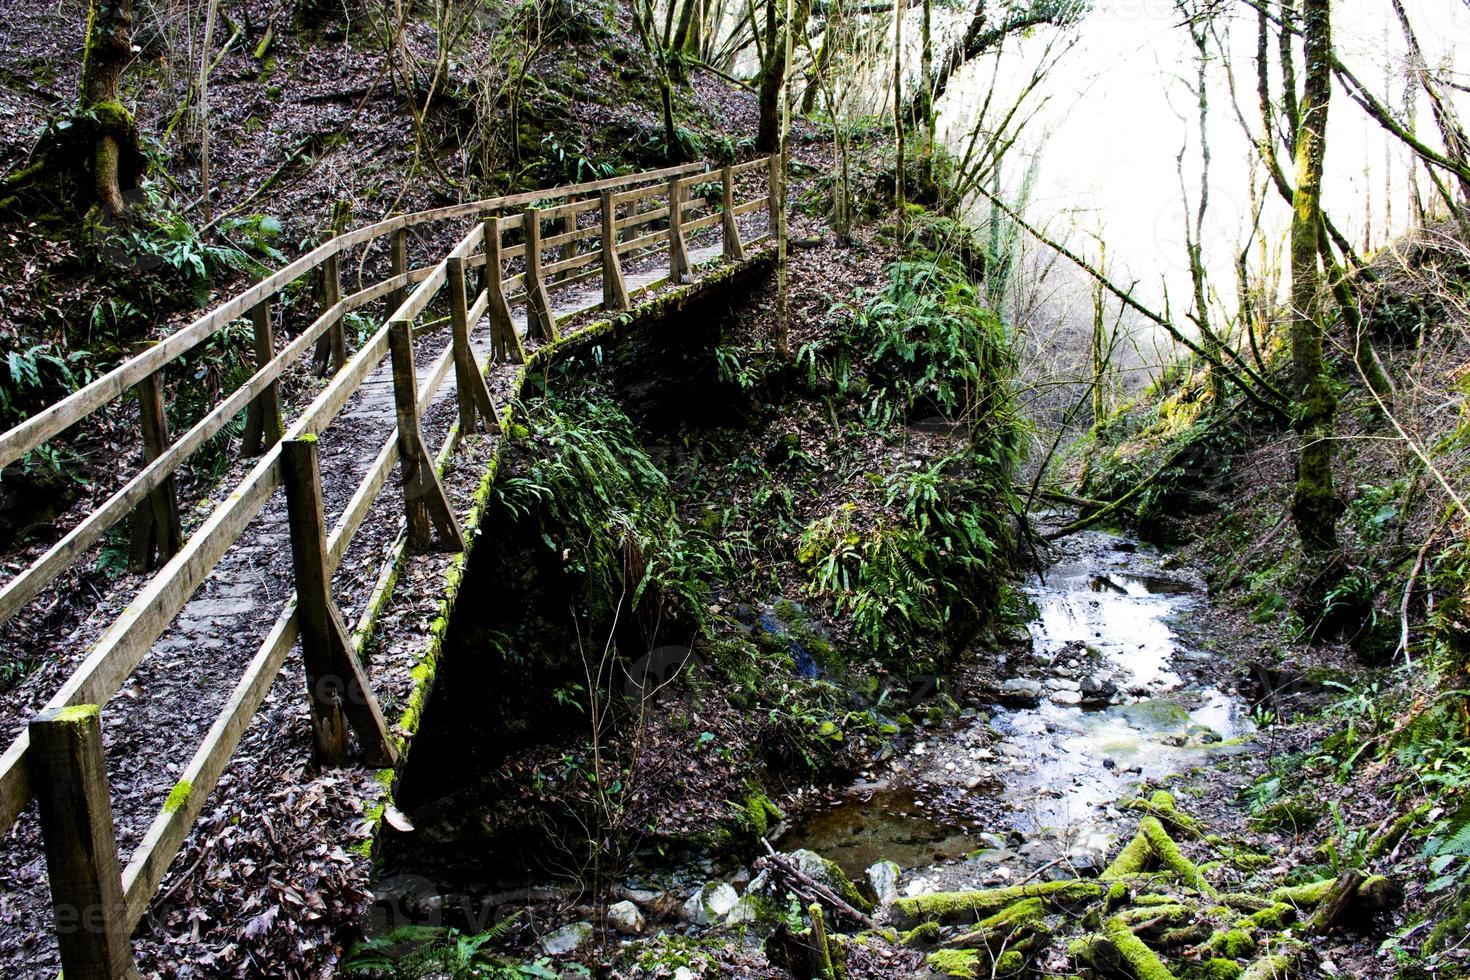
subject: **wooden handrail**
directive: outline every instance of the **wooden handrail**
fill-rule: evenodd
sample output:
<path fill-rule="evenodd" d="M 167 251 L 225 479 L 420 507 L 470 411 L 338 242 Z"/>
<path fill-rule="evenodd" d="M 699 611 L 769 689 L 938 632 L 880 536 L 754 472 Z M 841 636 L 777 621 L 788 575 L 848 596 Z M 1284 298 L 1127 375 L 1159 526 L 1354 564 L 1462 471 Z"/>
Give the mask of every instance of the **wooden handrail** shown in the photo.
<path fill-rule="evenodd" d="M 436 470 L 481 417 L 491 429 L 501 421 L 469 346 L 469 330 L 490 313 L 494 358 L 525 360 L 506 306 L 508 290 L 523 286 L 518 302 L 540 307 L 552 340 L 558 335 L 548 291 L 603 274 L 606 310 L 627 309 L 619 257 L 670 242 L 671 276 L 634 288 L 634 294 L 689 273 L 684 237 L 723 222 L 724 255 L 744 255 L 733 216 L 766 206 L 772 195 L 737 204 L 730 166 L 716 172 L 694 164 L 396 217 L 337 236 L 26 423 L 0 435 L 0 459 L 12 460 L 156 372 L 239 314 L 250 310 L 269 336 L 269 310 L 261 306 L 284 285 L 356 245 L 393 234 L 393 272 L 380 282 L 333 302 L 279 353 L 266 358 L 257 339 L 258 369 L 37 560 L 0 588 L 0 622 L 14 613 L 167 479 L 232 418 L 257 400 L 352 311 L 387 297 L 395 308 L 344 363 L 258 460 L 112 623 L 46 705 L 47 711 L 108 702 L 275 493 L 287 487 L 295 587 L 185 768 L 175 789 L 120 873 L 121 893 L 105 902 L 123 937 L 136 926 L 299 637 L 308 671 L 355 672 L 366 701 L 352 700 L 334 721 L 320 717 L 325 702 L 312 695 L 318 762 L 340 762 L 344 717 L 377 765 L 391 765 L 396 751 L 355 653 L 359 639 L 345 630 L 331 593 L 331 578 L 397 467 L 403 477 L 409 547 L 425 547 L 432 524 L 443 546 L 463 548 L 463 537 Z M 325 432 L 392 350 L 396 422 L 329 531 L 323 523 L 315 438 Z M 32 751 L 28 728 L 0 756 L 0 833 L 10 828 L 39 786 L 82 779 L 79 773 Z M 566 204 L 477 221 L 436 264 L 408 271 L 402 231 L 417 224 L 555 200 Z M 619 242 L 618 201 L 631 193 L 640 201 L 663 193 L 673 198 L 678 219 L 663 230 Z M 414 369 L 414 324 L 449 286 L 451 341 L 423 374 Z M 454 369 L 460 419 L 437 457 L 429 454 L 418 424 Z M 680 200 L 694 182 L 716 179 L 725 182 L 724 205 L 699 218 L 687 217 L 712 203 Z M 541 221 L 563 219 L 601 208 L 598 225 L 540 238 Z M 116 841 L 110 823 L 87 830 L 112 850 L 100 863 L 117 882 Z M 540 252 L 599 237 L 601 247 L 542 264 Z M 485 266 L 480 289 L 467 290 L 465 270 Z M 553 276 L 600 263 L 601 269 L 552 283 Z M 518 229 L 527 243 L 504 248 L 501 236 Z M 505 278 L 505 261 L 523 258 L 525 270 Z M 105 781 L 88 789 L 89 799 L 106 803 Z M 595 199 L 566 201 L 595 191 Z"/>

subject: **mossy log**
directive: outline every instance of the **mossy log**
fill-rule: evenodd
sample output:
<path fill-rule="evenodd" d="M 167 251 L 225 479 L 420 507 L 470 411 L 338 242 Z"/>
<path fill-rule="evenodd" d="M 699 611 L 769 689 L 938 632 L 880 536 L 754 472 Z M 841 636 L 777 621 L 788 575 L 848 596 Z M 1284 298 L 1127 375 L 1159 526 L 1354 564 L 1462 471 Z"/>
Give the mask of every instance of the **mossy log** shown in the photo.
<path fill-rule="evenodd" d="M 1178 875 L 1184 882 L 1209 897 L 1215 897 L 1216 892 L 1199 870 L 1179 849 L 1158 818 L 1148 815 L 1140 821 L 1139 833 L 1143 836 L 1159 861 L 1164 867 Z"/>
<path fill-rule="evenodd" d="M 978 922 L 973 930 L 968 931 L 945 943 L 946 947 L 970 949 L 985 948 L 998 957 L 1005 949 L 1021 947 L 1029 949 L 1040 935 L 1049 933 L 1045 921 L 1046 909 L 1041 897 L 1032 897 L 1014 903 L 1001 911 Z"/>
<path fill-rule="evenodd" d="M 1146 837 L 1140 833 L 1135 835 L 1114 860 L 1100 875 L 1101 880 L 1112 881 L 1147 871 L 1150 861 L 1155 857 Z"/>
<path fill-rule="evenodd" d="M 1330 920 L 1317 927 L 1316 922 L 1325 902 L 1341 899 L 1341 904 L 1327 918 L 1332 921 L 1345 915 L 1356 918 L 1367 918 L 1391 911 L 1403 902 L 1403 894 L 1399 884 L 1381 875 L 1363 877 L 1358 873 L 1351 893 L 1338 891 L 1344 877 L 1324 879 L 1301 885 L 1280 887 L 1270 893 L 1273 902 L 1288 905 L 1299 911 L 1314 911 L 1312 928 L 1328 928 Z"/>
<path fill-rule="evenodd" d="M 1307 947 L 1303 943 L 1293 940 L 1283 940 L 1275 945 L 1270 951 L 1253 962 L 1240 974 L 1239 980 L 1280 980 L 1295 973 Z"/>
<path fill-rule="evenodd" d="M 1128 808 L 1158 819 L 1168 827 L 1170 831 L 1195 840 L 1204 840 L 1207 835 L 1205 828 L 1198 820 L 1178 810 L 1172 795 L 1165 791 L 1160 790 L 1153 793 L 1148 799 L 1138 798 L 1131 800 L 1128 804 Z"/>
<path fill-rule="evenodd" d="M 939 893 L 899 899 L 889 908 L 890 919 L 899 929 L 910 929 L 922 922 L 930 921 L 944 923 L 977 922 L 1026 898 L 1042 898 L 1050 905 L 1063 907 L 1094 901 L 1103 895 L 1103 887 L 1092 881 L 1068 880 L 1019 885 L 987 890 Z"/>
<path fill-rule="evenodd" d="M 1129 974 L 1136 980 L 1174 980 L 1174 974 L 1148 945 L 1136 936 L 1125 921 L 1116 916 L 1108 920 L 1104 927 L 1104 934 L 1113 946 Z"/>

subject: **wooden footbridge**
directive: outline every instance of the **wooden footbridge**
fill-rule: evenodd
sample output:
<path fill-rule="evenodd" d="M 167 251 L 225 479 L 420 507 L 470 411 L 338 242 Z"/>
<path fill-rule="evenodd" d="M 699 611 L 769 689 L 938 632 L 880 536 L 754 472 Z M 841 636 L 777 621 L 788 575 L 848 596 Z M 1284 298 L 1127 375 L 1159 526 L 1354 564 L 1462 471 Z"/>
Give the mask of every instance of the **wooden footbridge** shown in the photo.
<path fill-rule="evenodd" d="M 299 657 L 318 764 L 347 766 L 354 743 L 363 764 L 391 769 L 402 756 L 432 681 L 432 668 L 393 679 L 393 705 L 381 700 L 387 678 L 370 673 L 364 650 L 405 560 L 428 551 L 463 552 L 478 526 L 502 431 L 527 371 L 757 263 L 780 228 L 781 175 L 774 157 L 716 169 L 695 164 L 397 216 L 333 238 L 0 437 L 0 467 L 7 466 L 127 397 L 137 397 L 143 466 L 45 552 L 0 587 L 0 625 L 65 584 L 64 572 L 94 556 L 110 529 L 130 526 L 133 561 L 158 567 L 68 667 L 38 671 L 0 712 L 14 737 L 0 759 L 0 827 L 12 859 L 43 850 L 60 959 L 68 980 L 136 976 L 130 939 L 274 682 Z M 180 436 L 168 432 L 164 378 L 191 350 L 249 318 L 257 370 Z M 242 462 L 209 501 L 185 511 L 201 519 L 185 535 L 175 472 L 244 411 Z M 457 505 L 442 476 L 456 466 L 476 468 L 479 491 Z M 210 676 L 179 678 L 172 663 L 203 650 Z M 146 787 L 116 807 L 108 774 Z M 338 586 L 349 552 L 369 574 Z M 442 255 L 423 248 L 422 238 L 462 236 Z M 360 289 L 343 295 L 343 269 L 355 261 Z M 302 287 L 315 286 L 319 302 L 304 323 Z M 311 397 L 295 408 L 285 396 L 288 383 Z M 416 248 L 432 261 L 416 267 L 409 260 Z M 35 799 L 39 820 L 21 819 Z M 343 611 L 360 612 L 353 629 Z"/>

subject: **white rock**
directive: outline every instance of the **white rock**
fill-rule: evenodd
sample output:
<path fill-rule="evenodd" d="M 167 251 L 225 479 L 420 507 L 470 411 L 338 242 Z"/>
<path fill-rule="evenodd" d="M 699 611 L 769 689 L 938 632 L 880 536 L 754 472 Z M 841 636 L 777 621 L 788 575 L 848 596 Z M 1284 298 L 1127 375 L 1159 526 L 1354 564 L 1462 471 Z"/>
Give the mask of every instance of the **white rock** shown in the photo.
<path fill-rule="evenodd" d="M 635 935 L 642 932 L 645 925 L 644 917 L 638 907 L 631 901 L 625 900 L 609 906 L 607 910 L 607 919 L 610 925 L 619 932 L 628 935 Z"/>
<path fill-rule="evenodd" d="M 739 895 L 732 886 L 724 882 L 709 882 L 690 896 L 683 908 L 683 917 L 694 925 L 707 926 L 724 918 L 735 906 L 739 899 Z"/>
<path fill-rule="evenodd" d="M 696 980 L 697 976 L 688 966 L 680 966 L 674 971 L 673 980 Z"/>
<path fill-rule="evenodd" d="M 592 941 L 595 931 L 591 923 L 583 921 L 566 925 L 543 937 L 540 944 L 543 952 L 551 957 L 572 952 Z"/>
<path fill-rule="evenodd" d="M 753 894 L 748 893 L 740 898 L 725 918 L 725 925 L 730 926 L 739 926 L 754 923 L 759 917 L 760 912 L 759 899 Z"/>
<path fill-rule="evenodd" d="M 866 869 L 867 880 L 877 898 L 878 907 L 885 907 L 892 904 L 899 896 L 898 885 L 901 874 L 901 868 L 893 861 L 885 860 L 876 863 Z"/>

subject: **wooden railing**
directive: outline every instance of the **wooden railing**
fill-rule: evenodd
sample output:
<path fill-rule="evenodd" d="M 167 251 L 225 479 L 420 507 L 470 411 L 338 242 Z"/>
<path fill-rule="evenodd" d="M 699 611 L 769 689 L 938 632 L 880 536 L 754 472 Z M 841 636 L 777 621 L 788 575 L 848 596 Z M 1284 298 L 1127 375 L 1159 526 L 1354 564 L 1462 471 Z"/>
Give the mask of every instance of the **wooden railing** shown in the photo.
<path fill-rule="evenodd" d="M 445 459 L 465 433 L 498 430 L 502 421 L 470 342 L 474 326 L 489 315 L 492 362 L 525 362 L 525 351 L 511 311 L 525 308 L 528 342 L 559 338 L 552 293 L 602 276 L 604 309 L 627 310 L 631 300 L 624 269 L 668 257 L 667 273 L 640 288 L 691 277 L 688 237 L 720 224 L 725 258 L 744 258 L 737 218 L 764 207 L 774 211 L 780 177 L 774 157 L 710 171 L 699 164 L 503 197 L 392 218 L 337 236 L 0 437 L 2 468 L 132 391 L 142 410 L 143 468 L 0 590 L 0 623 L 7 621 L 124 518 L 133 516 L 136 556 L 156 552 L 166 561 L 91 647 L 80 665 L 0 757 L 0 833 L 10 828 L 31 799 L 37 799 L 64 972 L 69 980 L 133 976 L 130 937 L 292 648 L 300 641 L 317 762 L 334 767 L 347 762 L 350 727 L 368 766 L 393 766 L 398 750 L 332 592 L 332 575 L 399 463 L 408 550 L 463 549 L 462 533 L 421 428 L 421 417 L 453 370 L 459 419 L 438 456 Z M 124 867 L 114 834 L 98 706 L 110 700 L 279 487 L 284 487 L 295 587 L 160 811 Z M 384 358 L 390 358 L 396 424 L 330 530 L 325 524 L 318 440 Z M 177 439 L 169 439 L 163 408 L 163 371 L 208 338 L 244 316 L 250 316 L 258 370 Z M 242 452 L 259 460 L 187 538 L 180 532 L 173 480 L 177 469 L 242 411 L 248 412 Z M 321 314 L 278 350 L 272 323 L 272 300 L 299 279 L 320 276 Z M 471 218 L 471 230 L 434 266 L 409 269 L 406 232 L 417 225 Z M 345 252 L 387 238 L 389 274 L 377 283 L 342 297 L 339 268 Z M 424 375 L 414 367 L 414 324 L 447 291 L 450 342 Z M 314 348 L 317 367 L 333 372 L 330 381 L 288 424 L 279 381 Z M 385 298 L 392 312 L 349 358 L 344 327 L 346 315 Z M 736 199 L 740 179 L 759 171 L 767 193 L 742 204 Z M 481 270 L 472 296 L 467 278 Z"/>

